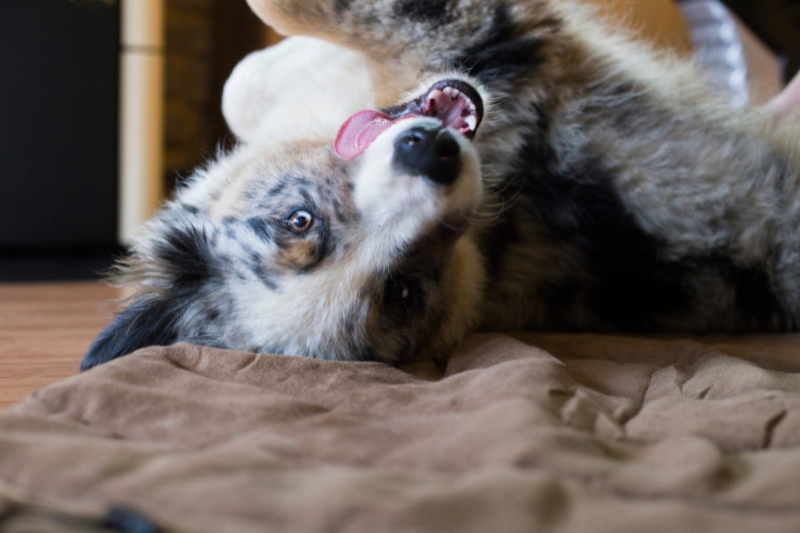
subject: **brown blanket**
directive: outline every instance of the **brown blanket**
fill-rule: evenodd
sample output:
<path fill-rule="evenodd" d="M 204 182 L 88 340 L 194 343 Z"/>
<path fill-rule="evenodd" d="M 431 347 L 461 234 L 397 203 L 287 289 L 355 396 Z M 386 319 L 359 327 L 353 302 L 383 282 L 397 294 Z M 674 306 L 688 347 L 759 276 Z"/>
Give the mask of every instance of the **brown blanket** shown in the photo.
<path fill-rule="evenodd" d="M 544 335 L 513 338 L 495 335 L 472 337 L 453 355 L 443 377 L 430 364 L 398 369 L 378 364 L 341 363 L 223 351 L 187 345 L 146 349 L 35 393 L 28 401 L 0 414 L 0 531 L 79 531 L 112 504 L 136 511 L 167 532 L 539 532 L 800 532 L 800 336 L 723 338 L 695 342 L 581 335 Z"/>

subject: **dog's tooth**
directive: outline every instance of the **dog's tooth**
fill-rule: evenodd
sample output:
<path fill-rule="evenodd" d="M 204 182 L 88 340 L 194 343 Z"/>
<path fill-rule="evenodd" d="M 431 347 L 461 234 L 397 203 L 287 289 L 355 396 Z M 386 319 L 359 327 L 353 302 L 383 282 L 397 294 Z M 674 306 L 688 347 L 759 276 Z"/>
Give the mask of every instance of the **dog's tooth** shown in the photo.
<path fill-rule="evenodd" d="M 439 99 L 442 95 L 443 93 L 442 91 L 437 89 L 428 94 L 428 99 L 431 100 L 435 100 Z"/>
<path fill-rule="evenodd" d="M 475 116 L 471 115 L 467 117 L 466 116 L 465 121 L 466 123 L 469 127 L 471 131 L 475 130 L 477 125 L 477 120 Z"/>

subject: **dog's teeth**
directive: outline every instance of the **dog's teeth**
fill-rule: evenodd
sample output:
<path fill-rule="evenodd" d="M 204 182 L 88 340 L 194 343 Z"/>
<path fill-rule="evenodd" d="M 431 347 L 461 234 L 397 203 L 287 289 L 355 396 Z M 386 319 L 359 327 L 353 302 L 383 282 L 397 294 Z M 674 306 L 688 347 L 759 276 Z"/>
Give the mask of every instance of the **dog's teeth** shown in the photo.
<path fill-rule="evenodd" d="M 435 101 L 442 97 L 443 93 L 439 90 L 437 89 L 429 94 L 428 97 L 429 101 Z"/>
<path fill-rule="evenodd" d="M 475 116 L 471 115 L 465 118 L 465 123 L 469 126 L 470 130 L 471 131 L 475 130 L 477 125 L 477 120 Z"/>

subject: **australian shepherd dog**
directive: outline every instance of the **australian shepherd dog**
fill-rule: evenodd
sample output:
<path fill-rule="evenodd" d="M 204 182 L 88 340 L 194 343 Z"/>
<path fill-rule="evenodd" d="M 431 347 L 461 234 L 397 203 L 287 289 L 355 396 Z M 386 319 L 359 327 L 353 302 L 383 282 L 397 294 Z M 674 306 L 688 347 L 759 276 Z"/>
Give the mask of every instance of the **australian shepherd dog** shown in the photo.
<path fill-rule="evenodd" d="M 367 360 L 398 364 L 429 358 L 441 361 L 470 332 L 502 330 L 684 332 L 790 331 L 800 327 L 800 144 L 789 126 L 779 127 L 760 109 L 735 110 L 711 94 L 693 64 L 653 52 L 610 31 L 589 8 L 574 0 L 248 0 L 255 13 L 281 33 L 298 36 L 244 59 L 227 83 L 223 111 L 241 143 L 194 174 L 144 230 L 116 275 L 132 294 L 118 316 L 93 344 L 81 365 L 86 369 L 149 345 L 182 341 L 223 348 L 341 360 Z"/>

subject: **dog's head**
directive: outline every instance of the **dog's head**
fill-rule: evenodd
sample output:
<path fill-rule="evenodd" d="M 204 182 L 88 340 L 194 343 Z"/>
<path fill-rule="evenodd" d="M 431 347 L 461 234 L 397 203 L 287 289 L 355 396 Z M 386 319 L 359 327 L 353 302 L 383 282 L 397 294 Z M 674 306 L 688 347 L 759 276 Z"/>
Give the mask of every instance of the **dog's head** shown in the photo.
<path fill-rule="evenodd" d="M 464 81 L 453 79 L 436 82 L 411 101 L 379 111 L 361 111 L 344 123 L 332 148 L 329 141 L 298 140 L 275 146 L 243 145 L 196 174 L 171 203 L 149 224 L 122 272 L 122 278 L 137 290 L 127 306 L 93 344 L 83 362 L 84 369 L 152 344 L 169 344 L 181 341 L 235 349 L 343 360 L 374 360 L 392 363 L 408 362 L 451 347 L 473 322 L 482 283 L 482 268 L 472 241 L 462 238 L 483 195 L 479 162 L 470 142 L 484 114 L 480 93 Z"/>

